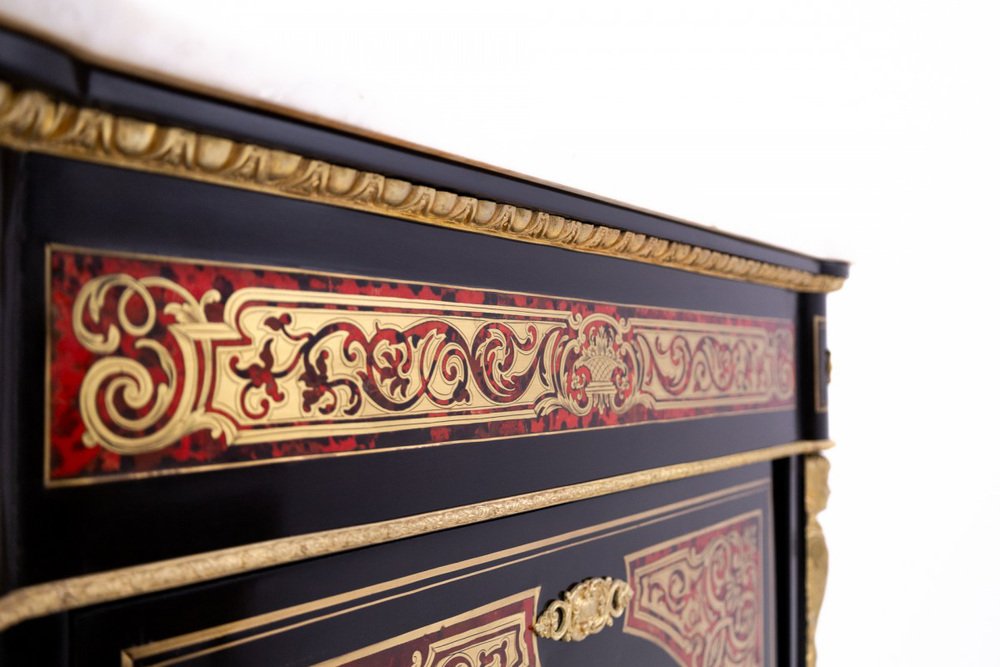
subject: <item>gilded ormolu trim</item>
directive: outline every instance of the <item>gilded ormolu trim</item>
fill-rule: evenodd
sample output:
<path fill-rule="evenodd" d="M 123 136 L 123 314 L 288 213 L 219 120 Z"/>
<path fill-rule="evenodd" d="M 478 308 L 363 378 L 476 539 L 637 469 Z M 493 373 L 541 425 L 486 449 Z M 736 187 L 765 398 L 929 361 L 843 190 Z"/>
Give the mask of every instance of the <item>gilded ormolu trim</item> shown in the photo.
<path fill-rule="evenodd" d="M 830 440 L 804 440 L 719 457 L 675 464 L 566 486 L 379 522 L 283 538 L 34 585 L 9 592 L 0 599 L 0 631 L 28 619 L 86 606 L 179 587 L 251 571 L 513 515 L 661 483 L 788 457 L 819 452 L 833 446 Z"/>
<path fill-rule="evenodd" d="M 96 109 L 75 107 L 33 90 L 16 91 L 8 84 L 0 81 L 0 144 L 18 150 L 39 152 L 121 167 L 185 178 L 381 214 L 427 224 L 637 261 L 707 275 L 805 292 L 828 292 L 841 288 L 843 277 L 812 273 L 607 226 L 573 220 L 543 212 L 447 192 L 374 173 L 359 171 L 284 151 L 116 115 Z"/>

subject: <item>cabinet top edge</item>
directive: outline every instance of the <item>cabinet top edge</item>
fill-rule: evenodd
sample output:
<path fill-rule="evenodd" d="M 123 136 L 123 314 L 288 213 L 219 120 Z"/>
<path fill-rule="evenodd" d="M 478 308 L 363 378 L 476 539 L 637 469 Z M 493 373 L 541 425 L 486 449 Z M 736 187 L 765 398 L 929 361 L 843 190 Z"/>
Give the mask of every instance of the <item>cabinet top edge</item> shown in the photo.
<path fill-rule="evenodd" d="M 0 14 L 0 76 L 17 88 L 41 90 L 52 99 L 119 118 L 149 120 L 161 127 L 193 129 L 205 138 L 224 138 L 336 167 L 341 165 L 412 185 L 430 184 L 440 194 L 463 196 L 477 202 L 559 221 L 557 239 L 551 223 L 529 235 L 506 228 L 502 234 L 481 225 L 446 225 L 470 231 L 648 263 L 725 278 L 804 292 L 829 292 L 840 288 L 849 271 L 848 262 L 818 258 L 492 166 L 292 109 L 236 95 L 104 57 Z M 41 150 L 4 141 L 0 143 L 19 150 Z M 197 174 L 175 172 L 170 175 L 206 180 Z M 403 218 L 399 211 L 381 210 L 382 214 Z M 415 219 L 418 223 L 441 224 L 441 220 Z M 347 203 L 325 201 L 329 204 L 352 207 Z M 288 196 L 287 192 L 273 191 L 269 193 Z"/>

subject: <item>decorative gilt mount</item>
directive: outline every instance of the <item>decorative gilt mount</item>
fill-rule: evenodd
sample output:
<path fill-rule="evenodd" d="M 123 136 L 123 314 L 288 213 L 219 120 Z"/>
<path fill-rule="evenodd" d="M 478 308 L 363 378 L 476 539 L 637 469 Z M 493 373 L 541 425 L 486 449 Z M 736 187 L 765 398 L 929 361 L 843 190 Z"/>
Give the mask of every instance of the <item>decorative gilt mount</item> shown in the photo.
<path fill-rule="evenodd" d="M 562 594 L 563 599 L 551 602 L 539 616 L 534 626 L 535 634 L 542 638 L 566 641 L 581 641 L 587 637 L 613 625 L 613 619 L 621 617 L 633 595 L 632 589 L 626 582 L 608 577 L 587 579 Z"/>
<path fill-rule="evenodd" d="M 806 649 L 806 667 L 816 667 L 815 635 L 819 613 L 825 594 L 828 569 L 828 551 L 824 534 L 817 518 L 818 514 L 826 508 L 829 495 L 828 479 L 830 463 L 822 454 L 817 453 L 805 456 L 805 506 L 807 518 L 806 531 L 806 610 L 807 614 L 806 623 L 807 644 Z"/>

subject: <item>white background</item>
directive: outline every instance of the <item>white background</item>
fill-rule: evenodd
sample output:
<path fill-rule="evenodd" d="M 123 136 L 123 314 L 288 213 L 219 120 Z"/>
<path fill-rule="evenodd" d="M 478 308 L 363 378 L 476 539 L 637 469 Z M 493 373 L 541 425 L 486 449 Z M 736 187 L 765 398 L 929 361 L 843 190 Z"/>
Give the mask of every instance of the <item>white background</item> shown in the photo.
<path fill-rule="evenodd" d="M 996 228 L 1000 108 L 998 14 L 995 3 L 870 0 L 866 2 L 773 1 L 562 3 L 331 3 L 146 0 L 0 0 L 0 12 L 55 32 L 91 51 L 568 185 L 807 252 L 852 260 L 853 274 L 845 289 L 828 298 L 835 374 L 832 387 L 833 495 L 823 521 L 833 553 L 828 593 L 820 625 L 820 666 L 1000 664 L 994 640 L 1000 584 L 996 429 L 1000 348 L 996 339 Z"/>

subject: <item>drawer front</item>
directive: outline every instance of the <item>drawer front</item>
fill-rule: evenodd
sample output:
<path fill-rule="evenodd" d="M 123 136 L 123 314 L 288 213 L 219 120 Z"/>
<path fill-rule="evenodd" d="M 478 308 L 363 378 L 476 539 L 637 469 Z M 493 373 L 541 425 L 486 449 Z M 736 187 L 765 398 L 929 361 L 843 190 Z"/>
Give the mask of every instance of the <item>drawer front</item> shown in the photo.
<path fill-rule="evenodd" d="M 38 155 L 28 155 L 17 212 L 26 238 L 15 260 L 22 310 L 11 322 L 18 332 L 17 455 L 18 504 L 35 519 L 11 526 L 21 551 L 11 582 L 19 587 L 309 533 L 376 522 L 643 470 L 764 448 L 801 439 L 802 360 L 798 294 L 783 290 L 424 226 L 367 213 Z M 384 485 L 407 499 L 380 493 Z"/>
<path fill-rule="evenodd" d="M 775 665 L 775 538 L 770 465 L 760 465 L 633 491 L 344 554 L 204 588 L 177 592 L 161 600 L 114 605 L 74 614 L 71 645 L 78 665 L 105 664 L 115 658 L 129 665 L 194 664 L 231 665 L 476 665 L 606 665 L 610 664 Z"/>

